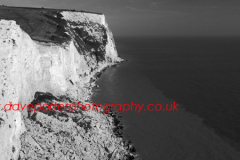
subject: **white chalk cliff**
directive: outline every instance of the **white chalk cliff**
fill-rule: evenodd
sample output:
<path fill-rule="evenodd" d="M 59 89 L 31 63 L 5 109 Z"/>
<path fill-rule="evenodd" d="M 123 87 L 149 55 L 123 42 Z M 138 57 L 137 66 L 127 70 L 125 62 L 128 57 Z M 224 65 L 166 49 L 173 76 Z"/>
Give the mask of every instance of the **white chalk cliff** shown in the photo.
<path fill-rule="evenodd" d="M 95 112 L 86 112 L 82 113 L 68 114 L 67 120 L 62 120 L 60 116 L 56 117 L 40 112 L 35 115 L 34 121 L 29 116 L 26 108 L 22 111 L 5 111 L 3 107 L 7 104 L 30 104 L 35 98 L 36 92 L 51 93 L 54 97 L 65 96 L 69 98 L 73 102 L 81 102 L 86 103 L 91 93 L 91 88 L 94 84 L 89 81 L 94 78 L 94 75 L 107 67 L 122 61 L 118 56 L 111 31 L 109 29 L 104 15 L 79 12 L 63 11 L 59 13 L 66 22 L 64 27 L 69 38 L 69 40 L 62 43 L 44 42 L 34 40 L 13 20 L 6 20 L 2 19 L 0 22 L 0 118 L 0 160 L 19 159 L 47 159 L 73 159 L 125 159 L 129 153 L 123 143 L 122 139 L 114 135 L 113 131 L 114 127 L 113 122 L 113 118 L 103 113 Z M 65 143 L 69 139 L 64 139 L 64 143 L 57 140 L 59 133 L 64 131 L 73 142 L 70 144 L 76 143 L 75 149 Z M 82 123 L 76 121 L 76 116 L 91 127 L 85 133 Z M 51 143 L 46 140 L 57 139 Z M 46 127 L 50 130 L 45 132 Z"/>

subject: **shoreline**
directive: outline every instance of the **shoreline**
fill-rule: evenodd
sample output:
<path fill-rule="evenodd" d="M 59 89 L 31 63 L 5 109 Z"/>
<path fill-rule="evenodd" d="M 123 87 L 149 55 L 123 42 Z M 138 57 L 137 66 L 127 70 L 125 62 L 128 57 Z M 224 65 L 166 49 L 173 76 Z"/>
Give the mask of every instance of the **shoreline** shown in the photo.
<path fill-rule="evenodd" d="M 113 110 L 107 113 L 103 113 L 109 115 L 113 118 L 114 122 L 113 125 L 116 127 L 113 129 L 114 135 L 120 138 L 121 138 L 125 146 L 132 155 L 129 160 L 135 159 L 139 156 L 136 151 L 136 149 L 133 145 L 131 141 L 127 139 L 125 141 L 123 138 L 123 132 L 124 126 L 125 125 L 121 124 L 121 120 L 117 117 L 119 116 L 116 111 L 115 113 Z M 122 60 L 110 66 L 108 66 L 103 69 L 99 72 L 98 72 L 94 75 L 95 79 L 93 81 L 95 85 L 93 86 L 91 90 L 95 89 L 96 88 L 100 88 L 101 86 L 96 84 L 97 80 L 100 79 L 105 70 L 109 69 L 107 68 L 117 67 L 122 63 L 126 62 L 129 60 L 121 59 Z M 92 92 L 92 93 L 89 100 L 90 100 L 90 103 L 92 103 L 92 96 L 94 92 Z"/>

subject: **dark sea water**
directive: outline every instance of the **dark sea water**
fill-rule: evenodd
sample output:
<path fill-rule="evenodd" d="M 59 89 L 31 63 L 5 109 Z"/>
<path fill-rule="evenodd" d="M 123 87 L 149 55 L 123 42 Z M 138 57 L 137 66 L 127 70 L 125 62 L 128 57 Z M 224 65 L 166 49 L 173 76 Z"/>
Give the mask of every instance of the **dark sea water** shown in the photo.
<path fill-rule="evenodd" d="M 95 93 L 92 100 L 96 103 L 110 104 L 124 104 L 133 102 L 139 104 L 169 104 L 175 102 L 179 104 L 178 111 L 142 111 L 138 113 L 135 111 L 128 111 L 124 113 L 118 113 L 124 126 L 123 134 L 124 138 L 131 140 L 139 155 L 138 159 L 149 160 L 223 160 L 240 159 L 240 69 L 240 38 L 179 38 L 126 38 L 115 38 L 118 51 L 120 56 L 128 61 L 117 67 L 108 69 L 104 72 L 98 82 L 100 88 L 95 89 Z"/>

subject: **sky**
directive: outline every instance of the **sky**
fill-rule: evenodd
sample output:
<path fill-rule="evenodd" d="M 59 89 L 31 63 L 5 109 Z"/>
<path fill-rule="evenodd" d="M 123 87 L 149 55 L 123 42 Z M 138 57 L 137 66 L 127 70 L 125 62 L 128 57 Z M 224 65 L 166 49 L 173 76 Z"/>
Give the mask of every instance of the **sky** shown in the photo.
<path fill-rule="evenodd" d="M 113 32 L 114 36 L 240 36 L 240 0 L 1 0 L 0 4 L 3 5 L 19 6 L 38 7 L 44 7 L 82 10 L 104 13 L 110 28 Z"/>

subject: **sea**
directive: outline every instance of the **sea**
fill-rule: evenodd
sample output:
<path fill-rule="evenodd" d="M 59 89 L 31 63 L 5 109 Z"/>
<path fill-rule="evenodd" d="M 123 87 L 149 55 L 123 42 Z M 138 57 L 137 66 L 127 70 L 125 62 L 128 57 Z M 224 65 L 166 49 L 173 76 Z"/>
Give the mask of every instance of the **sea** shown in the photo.
<path fill-rule="evenodd" d="M 94 94 L 91 99 L 96 103 L 107 104 L 144 104 L 145 108 L 149 104 L 162 104 L 163 108 L 168 104 L 178 103 L 177 110 L 152 111 L 144 110 L 139 112 L 134 110 L 130 111 L 116 111 L 123 127 L 122 133 L 124 140 L 130 140 L 136 149 L 138 155 L 135 159 L 144 160 L 240 160 L 240 37 L 115 37 L 116 45 L 119 56 L 127 61 L 116 67 L 110 68 L 104 71 L 97 83 L 100 88 L 94 88 Z"/>

